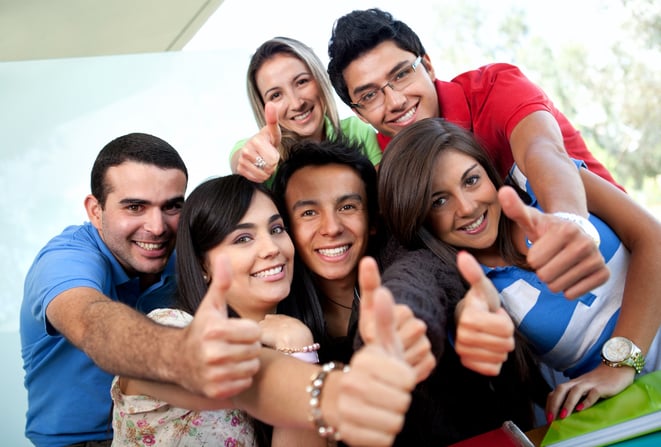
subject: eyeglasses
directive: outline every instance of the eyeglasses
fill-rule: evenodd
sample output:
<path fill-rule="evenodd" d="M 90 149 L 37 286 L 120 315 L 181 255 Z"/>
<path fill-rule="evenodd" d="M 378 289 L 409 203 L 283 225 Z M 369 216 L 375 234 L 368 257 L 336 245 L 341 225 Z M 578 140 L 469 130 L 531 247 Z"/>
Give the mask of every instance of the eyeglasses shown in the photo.
<path fill-rule="evenodd" d="M 385 88 L 389 87 L 394 91 L 400 91 L 411 84 L 414 79 L 413 75 L 416 71 L 417 66 L 419 65 L 422 59 L 422 56 L 418 56 L 413 63 L 395 74 L 392 78 L 381 87 L 372 89 L 362 94 L 356 103 L 351 103 L 352 107 L 363 109 L 367 111 L 371 111 L 382 106 L 385 101 Z"/>

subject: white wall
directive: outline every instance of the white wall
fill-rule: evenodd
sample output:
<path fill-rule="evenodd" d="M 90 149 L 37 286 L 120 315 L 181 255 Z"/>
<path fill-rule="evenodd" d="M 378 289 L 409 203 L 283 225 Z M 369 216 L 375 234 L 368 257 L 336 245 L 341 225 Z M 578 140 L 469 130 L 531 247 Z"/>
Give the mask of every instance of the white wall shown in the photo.
<path fill-rule="evenodd" d="M 69 224 L 79 224 L 86 220 L 82 199 L 89 193 L 90 170 L 97 153 L 112 138 L 135 131 L 150 133 L 165 139 L 180 152 L 189 169 L 189 192 L 208 176 L 229 174 L 228 153 L 236 140 L 253 134 L 256 129 L 245 92 L 244 78 L 249 56 L 244 52 L 222 50 L 207 52 L 171 53 L 0 63 L 0 210 L 0 269 L 3 279 L 0 291 L 0 357 L 4 363 L 0 371 L 0 437 L 3 445 L 18 446 L 29 445 L 23 435 L 26 398 L 22 383 L 23 375 L 18 333 L 18 317 L 25 275 L 37 251 L 53 236 Z"/>

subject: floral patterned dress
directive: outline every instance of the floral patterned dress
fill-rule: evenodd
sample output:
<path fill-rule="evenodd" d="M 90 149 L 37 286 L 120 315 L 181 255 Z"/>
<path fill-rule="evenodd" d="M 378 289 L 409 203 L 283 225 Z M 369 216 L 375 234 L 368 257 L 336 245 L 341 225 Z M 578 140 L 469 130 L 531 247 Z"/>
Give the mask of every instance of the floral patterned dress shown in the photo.
<path fill-rule="evenodd" d="M 154 446 L 185 447 L 213 446 L 222 447 L 256 447 L 254 432 L 250 417 L 245 412 L 238 410 L 195 411 L 174 407 L 165 402 L 143 395 L 124 395 L 120 389 L 118 376 L 112 382 L 111 393 L 113 401 L 112 423 L 114 431 L 113 447 L 150 447 Z M 150 318 L 159 323 L 171 326 L 184 327 L 192 321 L 192 316 L 180 310 L 168 309 L 156 309 L 149 314 Z"/>

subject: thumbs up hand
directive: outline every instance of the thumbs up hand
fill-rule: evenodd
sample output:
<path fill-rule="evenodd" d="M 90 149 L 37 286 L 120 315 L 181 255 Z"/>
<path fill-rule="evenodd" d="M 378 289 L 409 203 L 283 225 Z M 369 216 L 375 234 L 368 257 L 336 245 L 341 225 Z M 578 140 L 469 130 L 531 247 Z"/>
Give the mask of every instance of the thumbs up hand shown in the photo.
<path fill-rule="evenodd" d="M 411 392 L 416 382 L 415 370 L 403 360 L 404 350 L 396 330 L 395 305 L 391 294 L 386 288 L 381 287 L 376 262 L 370 258 L 364 258 L 359 264 L 359 273 L 361 288 L 361 303 L 359 327 L 367 344 L 352 356 L 350 371 L 342 375 L 340 382 L 340 392 L 337 398 L 337 408 L 341 416 L 338 426 L 340 432 L 348 443 L 352 443 L 352 439 L 360 439 L 363 445 L 390 446 L 403 425 L 405 414 L 411 402 Z"/>
<path fill-rule="evenodd" d="M 200 393 L 212 398 L 228 398 L 248 388 L 252 383 L 252 378 L 259 368 L 258 355 L 261 347 L 260 340 L 261 332 L 258 323 L 248 319 L 228 318 L 225 294 L 231 283 L 231 270 L 228 259 L 222 254 L 211 258 L 210 276 L 211 280 L 207 293 L 199 306 L 192 323 L 183 330 L 186 331 L 181 349 L 181 361 L 185 368 L 186 374 L 182 381 L 183 386 L 191 391 Z"/>
<path fill-rule="evenodd" d="M 271 177 L 278 165 L 280 158 L 280 154 L 278 148 L 281 142 L 281 131 L 278 120 L 276 107 L 271 103 L 266 103 L 264 111 L 266 124 L 256 135 L 249 139 L 239 151 L 237 164 L 235 172 L 245 177 L 254 182 L 261 183 Z"/>
<path fill-rule="evenodd" d="M 514 324 L 505 310 L 501 308 L 498 293 L 491 282 L 485 275 L 477 261 L 468 252 L 459 252 L 457 256 L 457 265 L 462 275 L 469 284 L 470 288 L 455 310 L 455 317 L 457 328 L 456 332 L 455 349 L 461 359 L 463 365 L 481 374 L 494 376 L 499 374 L 502 364 L 506 360 L 508 355 L 514 348 Z"/>
<path fill-rule="evenodd" d="M 397 335 L 395 317 L 395 305 L 393 297 L 387 289 L 381 286 L 378 267 L 374 259 L 366 257 L 359 263 L 359 271 L 361 298 L 359 328 L 365 342 L 382 348 L 391 355 L 400 358 L 404 358 L 404 350 L 402 342 Z"/>
<path fill-rule="evenodd" d="M 399 341 L 391 341 L 395 344 L 402 344 L 404 360 L 416 371 L 416 383 L 427 378 L 436 365 L 436 360 L 431 351 L 431 344 L 426 335 L 427 326 L 422 320 L 416 317 L 408 306 L 395 304 L 393 308 L 395 323 L 395 328 Z M 361 317 L 359 323 L 359 328 L 361 336 L 366 343 L 378 343 L 379 330 L 384 330 L 382 325 L 380 329 L 375 325 L 386 322 L 375 314 L 376 301 L 382 302 L 392 300 L 390 292 L 387 288 L 381 287 L 380 276 L 376 262 L 370 258 L 364 258 L 360 265 L 359 271 L 361 294 Z M 381 299 L 376 297 L 382 294 L 386 294 L 387 298 Z"/>
<path fill-rule="evenodd" d="M 550 214 L 545 214 L 532 207 L 525 205 L 516 192 L 510 187 L 502 187 L 497 194 L 504 213 L 525 232 L 527 239 L 532 243 L 526 255 L 527 262 L 541 280 L 554 292 L 564 292 L 565 297 L 572 299 L 587 293 L 607 280 L 610 274 L 598 247 L 592 238 L 575 223 Z"/>

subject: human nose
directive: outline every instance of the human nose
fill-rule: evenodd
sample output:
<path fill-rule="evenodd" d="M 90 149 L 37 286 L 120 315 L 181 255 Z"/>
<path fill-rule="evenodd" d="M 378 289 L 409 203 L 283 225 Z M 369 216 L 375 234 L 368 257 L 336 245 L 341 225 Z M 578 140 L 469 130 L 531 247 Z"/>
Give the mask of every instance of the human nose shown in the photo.
<path fill-rule="evenodd" d="M 299 111 L 305 108 L 306 103 L 305 99 L 296 94 L 295 93 L 290 101 L 290 104 L 291 108 L 295 111 Z"/>
<path fill-rule="evenodd" d="M 469 195 L 462 194 L 457 197 L 457 213 L 461 216 L 470 216 L 473 212 L 475 208 L 475 203 Z"/>
<path fill-rule="evenodd" d="M 167 226 L 164 216 L 160 209 L 154 209 L 146 215 L 146 221 L 144 226 L 146 230 L 155 235 L 161 235 L 164 233 Z"/>
<path fill-rule="evenodd" d="M 263 258 L 270 258 L 276 256 L 279 252 L 279 247 L 271 236 L 267 236 L 262 239 L 259 249 L 259 256 Z"/>
<path fill-rule="evenodd" d="M 339 218 L 333 213 L 327 213 L 322 219 L 320 233 L 324 235 L 333 236 L 338 234 L 342 232 L 342 225 Z"/>
<path fill-rule="evenodd" d="M 406 103 L 406 96 L 400 91 L 394 88 L 394 86 L 389 82 L 381 88 L 384 98 L 384 102 L 387 106 L 387 107 L 395 109 L 400 108 Z"/>

